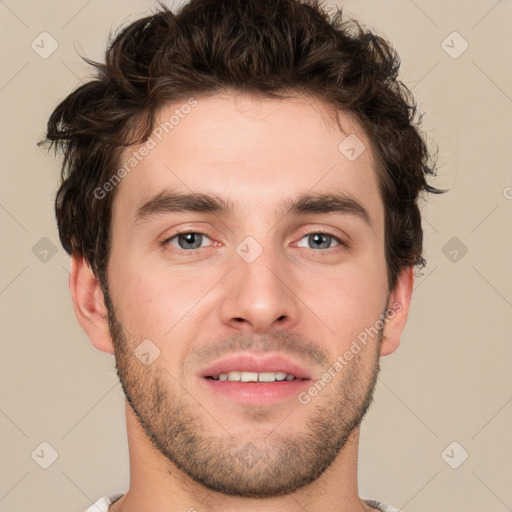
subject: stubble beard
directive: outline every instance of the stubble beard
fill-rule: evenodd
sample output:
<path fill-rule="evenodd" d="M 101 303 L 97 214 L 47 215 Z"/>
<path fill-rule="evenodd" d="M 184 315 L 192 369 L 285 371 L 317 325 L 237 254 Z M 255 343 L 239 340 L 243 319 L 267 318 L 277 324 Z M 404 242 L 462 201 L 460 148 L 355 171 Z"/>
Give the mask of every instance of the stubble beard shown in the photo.
<path fill-rule="evenodd" d="M 266 422 L 269 416 L 264 407 L 249 407 L 245 410 L 247 421 L 247 435 L 235 437 L 222 428 L 222 418 L 214 418 L 184 390 L 166 368 L 153 365 L 146 367 L 135 356 L 133 351 L 137 344 L 134 340 L 129 339 L 123 326 L 117 319 L 108 291 L 104 290 L 105 302 L 107 306 L 110 331 L 115 350 L 116 368 L 126 399 L 152 445 L 172 464 L 193 480 L 210 490 L 232 496 L 258 498 L 268 498 L 289 494 L 317 480 L 339 455 L 350 436 L 360 425 L 373 400 L 374 391 L 380 369 L 379 351 L 383 336 L 382 329 L 374 341 L 364 347 L 343 369 L 331 383 L 308 404 L 310 412 L 301 432 L 292 436 L 280 434 L 280 427 L 290 420 L 293 424 L 293 410 L 286 419 L 276 419 L 274 429 L 269 429 Z M 221 434 L 216 436 L 211 429 L 213 425 Z M 296 407 L 306 407 L 297 401 Z M 266 428 L 259 428 L 264 422 Z M 214 409 L 210 403 L 208 409 Z"/>

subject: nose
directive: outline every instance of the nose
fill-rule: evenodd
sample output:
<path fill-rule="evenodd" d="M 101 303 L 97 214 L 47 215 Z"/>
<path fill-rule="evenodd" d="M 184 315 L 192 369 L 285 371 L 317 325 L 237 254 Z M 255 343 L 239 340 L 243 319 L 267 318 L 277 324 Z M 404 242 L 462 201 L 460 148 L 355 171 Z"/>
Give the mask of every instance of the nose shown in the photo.
<path fill-rule="evenodd" d="M 252 333 L 256 334 L 267 332 L 276 329 L 289 329 L 298 322 L 299 302 L 297 291 L 297 286 L 290 270 L 286 268 L 286 263 L 277 259 L 272 251 L 265 249 L 257 259 L 249 264 L 235 253 L 233 258 L 234 266 L 224 282 L 223 299 L 220 310 L 221 320 L 224 324 L 248 334 Z"/>

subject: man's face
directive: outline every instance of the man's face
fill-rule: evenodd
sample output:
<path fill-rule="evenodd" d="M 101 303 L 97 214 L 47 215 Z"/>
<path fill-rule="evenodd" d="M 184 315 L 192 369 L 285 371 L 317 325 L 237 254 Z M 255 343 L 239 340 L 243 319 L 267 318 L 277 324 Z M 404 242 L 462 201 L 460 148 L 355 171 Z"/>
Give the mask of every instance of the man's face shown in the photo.
<path fill-rule="evenodd" d="M 381 331 L 367 342 L 339 372 L 332 367 L 364 330 L 374 327 L 389 304 L 384 249 L 384 211 L 369 142 L 361 130 L 346 114 L 340 113 L 344 134 L 329 121 L 324 105 L 308 97 L 295 100 L 260 99 L 240 94 L 197 98 L 194 108 L 182 108 L 186 101 L 164 107 L 157 125 L 174 117 L 172 129 L 156 131 L 128 175 L 117 186 L 112 215 L 112 248 L 108 267 L 109 317 L 118 373 L 129 402 L 149 438 L 160 453 L 196 481 L 213 490 L 239 496 L 268 497 L 291 492 L 316 479 L 332 463 L 369 406 L 378 371 Z M 172 201 L 161 200 L 163 194 L 200 194 L 217 196 L 230 211 L 209 208 L 196 198 L 194 210 L 173 211 Z M 348 134 L 354 134 L 367 148 L 357 157 L 338 147 Z M 316 394 L 307 391 L 330 369 L 333 376 Z M 283 377 L 279 371 L 302 379 L 267 382 L 258 381 Z M 341 201 L 313 201 L 320 195 L 340 196 Z M 288 213 L 291 203 L 308 195 L 313 196 Z M 239 370 L 242 378 L 259 382 L 232 382 Z M 127 162 L 137 148 L 129 148 L 121 164 Z M 249 357 L 234 361 L 232 357 L 243 354 Z"/>

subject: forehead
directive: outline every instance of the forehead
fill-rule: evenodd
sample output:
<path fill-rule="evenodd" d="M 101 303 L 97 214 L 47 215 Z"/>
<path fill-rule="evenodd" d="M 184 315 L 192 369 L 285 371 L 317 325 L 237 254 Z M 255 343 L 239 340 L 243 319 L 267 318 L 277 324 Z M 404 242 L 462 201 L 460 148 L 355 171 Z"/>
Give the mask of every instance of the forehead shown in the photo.
<path fill-rule="evenodd" d="M 341 130 L 335 121 L 332 108 L 316 98 L 305 96 L 284 99 L 270 98 L 240 93 L 227 93 L 206 97 L 188 98 L 167 105 L 160 110 L 151 137 L 143 144 L 127 148 L 122 155 L 120 165 L 127 171 L 117 187 L 114 203 L 114 216 L 135 217 L 137 210 L 150 198 L 161 191 L 170 190 L 185 193 L 210 193 L 229 198 L 236 214 L 254 214 L 253 205 L 275 209 L 275 202 L 312 192 L 316 193 L 342 191 L 366 204 L 371 217 L 376 221 L 382 212 L 375 162 L 369 140 L 354 117 L 345 112 L 337 112 Z"/>

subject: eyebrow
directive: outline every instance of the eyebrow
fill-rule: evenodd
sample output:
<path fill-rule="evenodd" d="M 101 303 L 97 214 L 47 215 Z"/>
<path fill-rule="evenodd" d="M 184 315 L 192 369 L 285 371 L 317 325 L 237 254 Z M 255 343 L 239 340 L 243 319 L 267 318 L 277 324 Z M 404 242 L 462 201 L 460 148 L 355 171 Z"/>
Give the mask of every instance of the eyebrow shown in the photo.
<path fill-rule="evenodd" d="M 164 191 L 155 195 L 138 208 L 135 217 L 135 224 L 162 214 L 177 212 L 186 212 L 209 213 L 226 217 L 231 215 L 233 211 L 233 203 L 214 194 L 196 193 L 181 193 Z M 351 215 L 361 220 L 373 229 L 372 221 L 367 209 L 355 198 L 345 193 L 315 193 L 313 194 L 304 194 L 296 198 L 285 199 L 276 211 L 276 216 L 280 217 L 309 214 L 326 214 L 330 213 Z"/>

